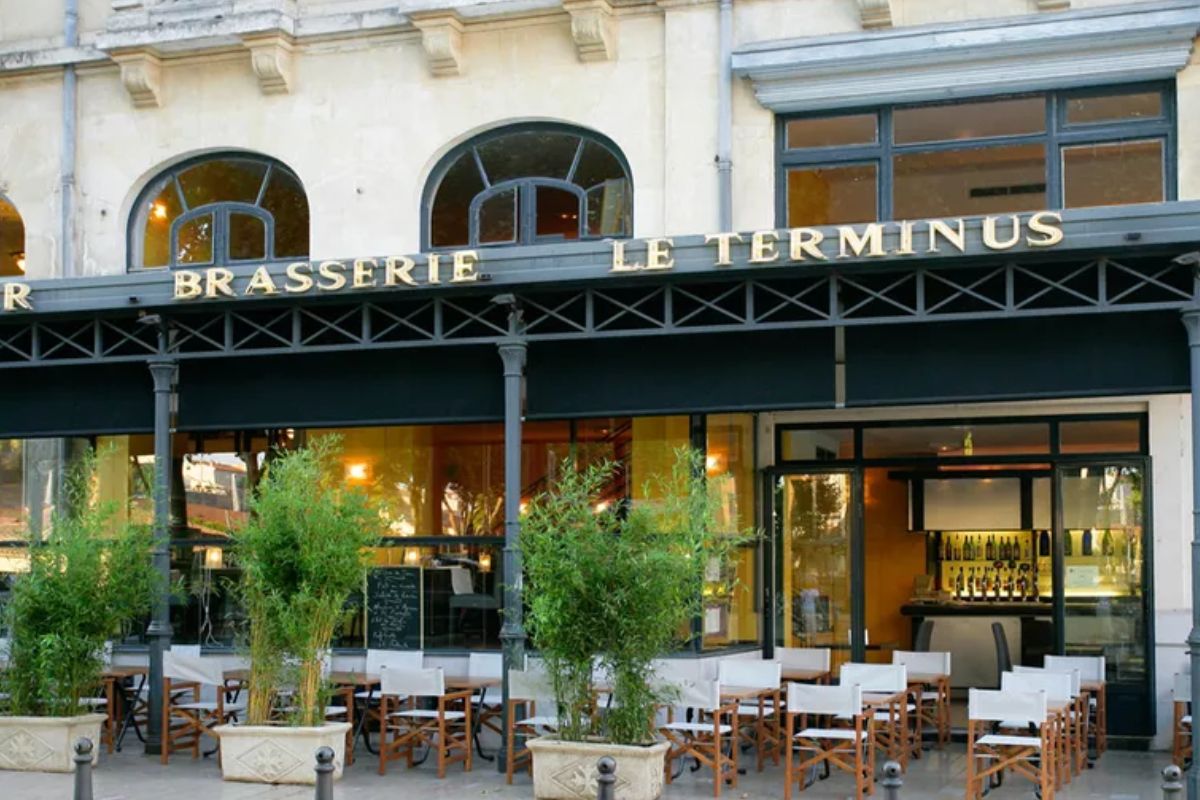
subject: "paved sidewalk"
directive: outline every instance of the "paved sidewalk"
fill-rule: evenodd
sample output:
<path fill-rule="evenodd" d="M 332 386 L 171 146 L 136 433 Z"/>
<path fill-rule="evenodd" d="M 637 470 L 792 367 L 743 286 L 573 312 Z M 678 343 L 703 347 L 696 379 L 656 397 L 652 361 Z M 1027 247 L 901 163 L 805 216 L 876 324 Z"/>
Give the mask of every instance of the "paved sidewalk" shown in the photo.
<path fill-rule="evenodd" d="M 110 757 L 104 753 L 94 774 L 95 800 L 309 800 L 313 795 L 312 787 L 276 787 L 222 782 L 215 758 L 194 760 L 176 755 L 166 767 L 141 754 L 135 741 L 127 751 Z M 390 765 L 387 776 L 378 776 L 376 758 L 361 750 L 357 761 L 334 787 L 336 800 L 395 800 L 402 798 L 461 800 L 469 798 L 532 799 L 531 783 L 526 775 L 518 776 L 510 788 L 492 762 L 478 761 L 471 774 L 454 767 L 441 782 L 431 761 L 410 771 L 399 765 Z M 1063 800 L 1161 800 L 1159 771 L 1167 764 L 1166 755 L 1109 751 L 1094 769 L 1075 779 L 1058 797 Z M 966 750 L 954 744 L 944 752 L 933 751 L 912 766 L 905 777 L 902 800 L 963 798 Z M 73 776 L 0 772 L 0 800 L 71 800 Z M 724 791 L 721 797 L 741 800 L 782 797 L 782 767 L 767 766 L 762 773 L 742 775 L 737 788 Z M 712 797 L 712 780 L 705 771 L 686 773 L 665 791 L 666 800 L 689 800 Z M 799 800 L 844 800 L 854 788 L 846 776 L 837 775 L 793 797 Z M 1010 778 L 1004 787 L 988 795 L 990 800 L 1033 797 L 1032 784 Z"/>

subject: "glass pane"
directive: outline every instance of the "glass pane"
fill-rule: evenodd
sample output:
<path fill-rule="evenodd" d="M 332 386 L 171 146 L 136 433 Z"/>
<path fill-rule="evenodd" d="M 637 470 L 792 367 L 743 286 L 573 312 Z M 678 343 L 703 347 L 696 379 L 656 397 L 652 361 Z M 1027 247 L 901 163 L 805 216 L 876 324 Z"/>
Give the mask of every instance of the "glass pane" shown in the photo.
<path fill-rule="evenodd" d="M 1157 118 L 1162 117 L 1162 92 L 1154 91 L 1140 93 L 1071 98 L 1066 101 L 1066 119 L 1069 124 L 1082 124 L 1109 121 Z"/>
<path fill-rule="evenodd" d="M 473 152 L 467 151 L 460 156 L 445 174 L 436 191 L 431 210 L 430 225 L 430 239 L 433 247 L 466 246 L 469 242 L 469 207 L 473 198 L 485 188 Z"/>
<path fill-rule="evenodd" d="M 1109 681 L 1138 682 L 1146 679 L 1144 571 L 1144 477 L 1140 466 L 1099 466 L 1071 467 L 1062 470 L 1062 507 L 1064 530 L 1064 593 L 1066 605 L 1065 632 L 1067 655 L 1105 655 Z"/>
<path fill-rule="evenodd" d="M 1034 454 L 1045 454 L 1050 452 L 1050 427 L 1048 423 L 1032 422 L 1028 423 L 969 424 L 926 425 L 909 427 L 869 428 L 863 431 L 863 457 L 868 458 L 915 457 L 959 457 Z"/>
<path fill-rule="evenodd" d="M 211 213 L 198 216 L 187 221 L 179 227 L 178 234 L 176 257 L 175 261 L 179 264 L 198 264 L 211 263 L 213 259 L 213 217 Z"/>
<path fill-rule="evenodd" d="M 572 192 L 563 189 L 545 186 L 536 186 L 536 234 L 538 238 L 579 239 L 579 219 L 581 202 L 579 197 Z"/>
<path fill-rule="evenodd" d="M 517 241 L 517 206 L 518 190 L 514 187 L 491 196 L 482 203 L 479 209 L 479 224 L 478 239 L 480 243 L 508 243 Z"/>
<path fill-rule="evenodd" d="M 776 522 L 780 552 L 779 601 L 777 605 L 777 644 L 787 647 L 832 647 L 834 652 L 833 666 L 835 671 L 841 662 L 850 660 L 851 602 L 851 484 L 848 473 L 780 476 L 776 485 Z"/>
<path fill-rule="evenodd" d="M 215 159 L 192 166 L 179 173 L 178 178 L 188 209 L 194 209 L 210 203 L 231 201 L 253 203 L 257 200 L 267 168 L 264 162 L 236 159 Z"/>
<path fill-rule="evenodd" d="M 748 533 L 755 524 L 754 416 L 749 414 L 723 414 L 706 416 L 706 471 L 710 486 L 720 499 L 718 515 L 723 530 L 733 533 Z M 727 569 L 712 568 L 705 590 L 705 607 L 702 626 L 704 647 L 718 647 L 736 644 L 755 644 L 759 642 L 759 610 L 756 574 L 757 548 L 752 544 L 737 548 Z"/>
<path fill-rule="evenodd" d="M 1094 453 L 1107 452 L 1111 453 L 1140 452 L 1142 438 L 1141 419 L 1125 419 L 1061 422 L 1059 427 L 1060 433 L 1060 450 L 1065 453 Z"/>
<path fill-rule="evenodd" d="M 22 276 L 26 273 L 25 252 L 25 232 L 22 219 L 16 208 L 0 195 L 0 276 Z"/>
<path fill-rule="evenodd" d="M 0 541 L 18 541 L 24 539 L 27 525 L 24 498 L 24 450 L 22 441 L 14 439 L 0 440 Z"/>
<path fill-rule="evenodd" d="M 145 213 L 142 262 L 142 267 L 166 267 L 170 262 L 170 223 L 184 212 L 173 179 L 168 181 L 164 187 L 147 202 Z"/>
<path fill-rule="evenodd" d="M 787 192 L 788 226 L 793 227 L 874 221 L 877 217 L 876 204 L 877 185 L 875 164 L 832 167 L 817 167 L 790 169 L 787 174 Z"/>
<path fill-rule="evenodd" d="M 1063 167 L 1064 202 L 1067 208 L 1153 202 L 1161 202 L 1164 198 L 1163 144 L 1161 140 L 1136 141 L 1064 147 L 1062 151 Z"/>
<path fill-rule="evenodd" d="M 827 461 L 851 459 L 854 457 L 854 437 L 852 429 L 812 429 L 810 430 L 785 430 L 780 433 L 780 452 L 776 457 L 781 461 Z"/>
<path fill-rule="evenodd" d="M 171 566 L 173 585 L 181 588 L 171 602 L 170 619 L 173 628 L 172 639 L 174 644 L 210 646 L 231 646 L 236 643 L 238 634 L 244 625 L 245 617 L 237 597 L 236 587 L 241 578 L 241 572 L 223 546 L 214 544 L 177 546 L 171 548 Z"/>
<path fill-rule="evenodd" d="M 893 114 L 894 136 L 896 144 L 956 140 L 1039 133 L 1045 130 L 1046 101 L 1043 96 L 896 109 Z"/>
<path fill-rule="evenodd" d="M 573 182 L 585 189 L 589 189 L 603 183 L 628 177 L 616 156 L 604 146 L 594 141 L 586 141 L 573 177 Z"/>
<path fill-rule="evenodd" d="M 244 214 L 229 214 L 229 259 L 237 260 L 266 259 L 266 226 L 260 218 Z"/>
<path fill-rule="evenodd" d="M 630 233 L 631 199 L 628 178 L 617 178 L 605 181 L 587 190 L 586 195 L 587 221 L 587 236 L 624 236 Z"/>
<path fill-rule="evenodd" d="M 286 170 L 276 167 L 272 171 L 260 207 L 272 215 L 275 229 L 274 238 L 274 258 L 303 258 L 309 256 L 309 208 L 305 191 L 298 178 Z"/>
<path fill-rule="evenodd" d="M 788 121 L 786 129 L 786 145 L 788 149 L 876 143 L 877 139 L 877 113 L 798 119 Z"/>
<path fill-rule="evenodd" d="M 556 132 L 530 131 L 505 135 L 480 144 L 477 149 L 490 183 L 494 185 L 513 178 L 530 177 L 546 177 L 566 179 L 580 142 L 580 136 Z"/>
<path fill-rule="evenodd" d="M 894 205 L 896 219 L 939 218 L 1041 209 L 1046 207 L 1045 148 L 1039 144 L 1031 144 L 897 155 L 894 159 Z"/>

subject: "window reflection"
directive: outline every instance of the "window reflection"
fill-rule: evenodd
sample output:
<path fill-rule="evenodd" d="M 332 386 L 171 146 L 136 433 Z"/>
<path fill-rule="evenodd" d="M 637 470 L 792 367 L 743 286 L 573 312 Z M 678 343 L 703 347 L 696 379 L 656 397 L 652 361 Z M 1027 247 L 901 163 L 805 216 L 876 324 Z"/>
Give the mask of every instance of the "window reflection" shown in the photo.
<path fill-rule="evenodd" d="M 0 277 L 21 276 L 26 274 L 25 233 L 23 221 L 14 205 L 0 194 Z"/>

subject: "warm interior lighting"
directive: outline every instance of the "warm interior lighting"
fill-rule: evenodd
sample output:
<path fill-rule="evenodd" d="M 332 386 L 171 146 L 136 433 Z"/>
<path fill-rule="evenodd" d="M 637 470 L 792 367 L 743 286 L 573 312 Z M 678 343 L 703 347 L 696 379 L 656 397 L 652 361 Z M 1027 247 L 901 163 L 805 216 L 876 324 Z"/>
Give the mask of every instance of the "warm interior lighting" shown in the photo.
<path fill-rule="evenodd" d="M 350 462 L 346 464 L 346 480 L 354 482 L 360 482 L 368 480 L 370 474 L 369 465 L 365 462 Z"/>
<path fill-rule="evenodd" d="M 211 569 L 221 569 L 223 566 L 223 549 L 218 547 L 209 547 L 205 549 L 205 556 L 204 563 L 206 568 Z"/>
<path fill-rule="evenodd" d="M 717 454 L 711 454 L 706 456 L 706 470 L 709 476 L 717 474 L 722 471 L 723 458 Z"/>
<path fill-rule="evenodd" d="M 490 552 L 485 551 L 480 554 L 479 561 L 479 567 L 481 572 L 490 572 L 492 567 L 492 557 Z"/>
<path fill-rule="evenodd" d="M 24 251 L 19 251 L 12 254 L 13 256 L 16 267 L 20 272 L 24 273 L 26 269 L 26 257 Z"/>
<path fill-rule="evenodd" d="M 157 220 L 166 220 L 168 217 L 168 210 L 165 204 L 161 202 L 156 202 L 152 204 L 152 217 Z"/>
<path fill-rule="evenodd" d="M 411 566 L 419 564 L 420 560 L 420 552 L 418 548 L 409 548 L 405 550 L 404 559 L 404 563 Z"/>
<path fill-rule="evenodd" d="M 609 505 L 609 501 L 600 501 L 594 506 L 594 510 L 596 514 L 602 513 L 608 509 Z"/>
<path fill-rule="evenodd" d="M 519 514 L 523 515 L 528 511 L 529 505 L 529 501 L 525 500 L 521 500 L 519 504 Z"/>

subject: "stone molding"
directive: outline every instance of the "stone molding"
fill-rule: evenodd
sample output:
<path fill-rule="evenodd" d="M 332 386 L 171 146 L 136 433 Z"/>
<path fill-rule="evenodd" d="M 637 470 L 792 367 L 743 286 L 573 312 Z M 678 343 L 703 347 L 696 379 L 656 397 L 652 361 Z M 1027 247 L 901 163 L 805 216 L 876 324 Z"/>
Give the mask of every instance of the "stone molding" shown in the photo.
<path fill-rule="evenodd" d="M 862 33 L 751 43 L 734 50 L 733 72 L 751 79 L 758 102 L 777 113 L 884 104 L 943 100 L 967 96 L 1068 88 L 1171 78 L 1187 64 L 1200 23 L 1200 3 L 1196 0 L 1166 0 L 1156 2 L 981 20 L 957 24 L 904 27 Z"/>
<path fill-rule="evenodd" d="M 294 82 L 294 71 L 293 67 L 294 47 L 290 38 L 280 32 L 243 36 L 242 41 L 250 52 L 251 67 L 259 83 L 261 92 L 266 95 L 290 93 Z"/>
<path fill-rule="evenodd" d="M 161 106 L 161 58 L 146 47 L 127 50 L 119 50 L 109 53 L 110 57 L 119 65 L 122 84 L 130 96 L 135 108 L 153 108 Z"/>
<path fill-rule="evenodd" d="M 1071 6 L 1071 0 L 1035 0 L 1035 4 L 1038 11 L 1062 11 L 1069 10 Z"/>
<path fill-rule="evenodd" d="M 462 75 L 465 69 L 462 36 L 464 26 L 458 14 L 452 11 L 445 11 L 410 15 L 411 23 L 420 31 L 422 46 L 426 54 L 431 74 L 436 77 L 456 76 Z"/>
<path fill-rule="evenodd" d="M 572 38 L 575 44 L 579 60 L 584 62 L 616 60 L 617 55 L 617 39 L 616 22 L 610 0 L 563 0 L 563 8 L 570 16 Z"/>
<path fill-rule="evenodd" d="M 889 28 L 893 26 L 893 19 L 891 5 L 891 0 L 857 0 L 859 8 L 862 25 L 864 29 Z"/>

